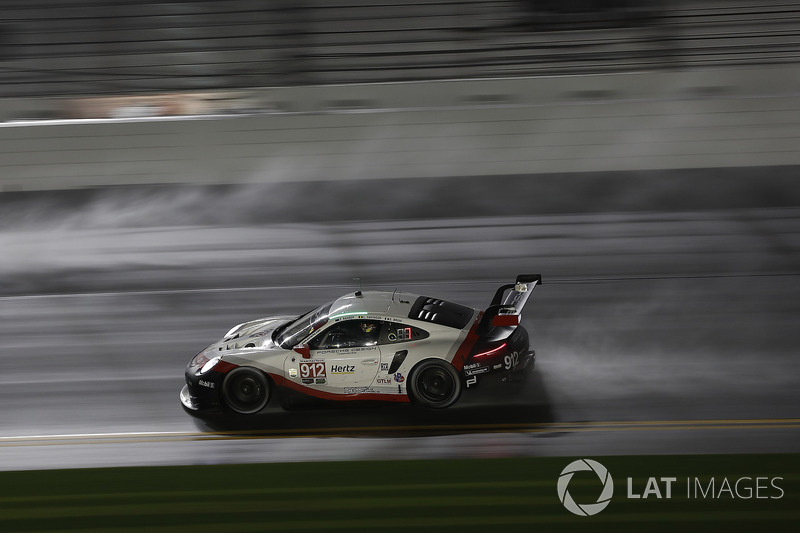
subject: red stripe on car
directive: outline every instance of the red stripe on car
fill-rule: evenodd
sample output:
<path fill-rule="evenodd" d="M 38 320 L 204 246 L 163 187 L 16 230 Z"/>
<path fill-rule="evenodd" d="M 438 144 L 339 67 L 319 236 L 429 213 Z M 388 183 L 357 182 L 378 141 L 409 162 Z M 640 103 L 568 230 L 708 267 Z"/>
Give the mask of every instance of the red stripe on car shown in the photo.
<path fill-rule="evenodd" d="M 221 373 L 226 373 L 233 369 L 239 366 L 225 361 L 221 360 L 216 363 L 212 369 L 213 371 Z"/>

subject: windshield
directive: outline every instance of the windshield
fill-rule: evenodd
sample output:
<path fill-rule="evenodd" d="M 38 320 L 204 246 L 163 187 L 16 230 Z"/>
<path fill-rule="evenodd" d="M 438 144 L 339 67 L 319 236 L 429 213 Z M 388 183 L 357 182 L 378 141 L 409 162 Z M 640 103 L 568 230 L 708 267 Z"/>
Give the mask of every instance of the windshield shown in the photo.
<path fill-rule="evenodd" d="M 333 302 L 329 302 L 321 306 L 300 316 L 276 332 L 275 342 L 285 349 L 293 348 L 312 333 L 324 325 L 328 320 L 329 312 Z"/>

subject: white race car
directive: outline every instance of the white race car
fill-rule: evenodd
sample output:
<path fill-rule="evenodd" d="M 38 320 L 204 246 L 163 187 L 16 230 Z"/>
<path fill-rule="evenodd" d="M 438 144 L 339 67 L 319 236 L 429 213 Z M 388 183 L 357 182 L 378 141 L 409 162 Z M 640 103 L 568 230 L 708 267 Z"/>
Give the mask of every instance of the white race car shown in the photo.
<path fill-rule="evenodd" d="M 529 345 L 528 333 L 520 324 L 520 313 L 536 285 L 541 283 L 541 275 L 519 275 L 515 283 L 500 286 L 487 310 L 483 311 L 436 298 L 401 292 L 367 291 L 350 293 L 297 317 L 269 317 L 237 325 L 220 340 L 209 346 L 192 359 L 185 372 L 186 383 L 180 394 L 181 403 L 188 413 L 201 418 L 214 414 L 251 415 L 263 410 L 273 396 L 279 396 L 285 407 L 299 396 L 335 401 L 363 401 L 410 402 L 430 408 L 446 408 L 456 403 L 465 388 L 473 387 L 490 375 L 506 378 L 532 368 L 535 356 Z"/>

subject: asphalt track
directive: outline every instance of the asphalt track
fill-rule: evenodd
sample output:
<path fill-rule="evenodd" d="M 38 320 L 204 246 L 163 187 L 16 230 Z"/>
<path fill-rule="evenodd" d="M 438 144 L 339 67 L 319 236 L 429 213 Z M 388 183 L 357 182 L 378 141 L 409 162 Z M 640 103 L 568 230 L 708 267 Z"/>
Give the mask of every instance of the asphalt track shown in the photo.
<path fill-rule="evenodd" d="M 785 207 L 726 208 L 629 212 L 425 217 L 421 213 L 406 219 L 269 223 L 127 223 L 95 206 L 71 216 L 4 225 L 0 240 L 4 296 L 0 296 L 0 470 L 91 466 L 399 458 L 690 453 L 800 452 L 800 357 L 800 208 Z M 358 275 L 365 287 L 398 288 L 448 298 L 478 307 L 485 307 L 497 285 L 530 271 L 544 275 L 523 316 L 537 354 L 537 369 L 528 382 L 481 387 L 447 411 L 422 411 L 409 407 L 308 408 L 288 413 L 274 407 L 248 427 L 222 432 L 196 425 L 177 402 L 184 366 L 195 353 L 240 321 L 278 313 L 298 313 L 353 288 Z"/>

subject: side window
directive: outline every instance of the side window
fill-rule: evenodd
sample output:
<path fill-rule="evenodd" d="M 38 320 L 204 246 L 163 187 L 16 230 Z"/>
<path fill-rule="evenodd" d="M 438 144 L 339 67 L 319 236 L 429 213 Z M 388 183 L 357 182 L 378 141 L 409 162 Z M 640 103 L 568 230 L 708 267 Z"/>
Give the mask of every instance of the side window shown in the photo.
<path fill-rule="evenodd" d="M 377 344 L 380 331 L 380 322 L 373 320 L 349 320 L 333 325 L 310 341 L 309 346 L 313 349 L 334 349 L 373 346 Z"/>
<path fill-rule="evenodd" d="M 429 337 L 429 333 L 418 327 L 400 323 L 396 323 L 384 322 L 379 340 L 379 344 L 390 344 L 413 341 L 421 340 Z"/>

